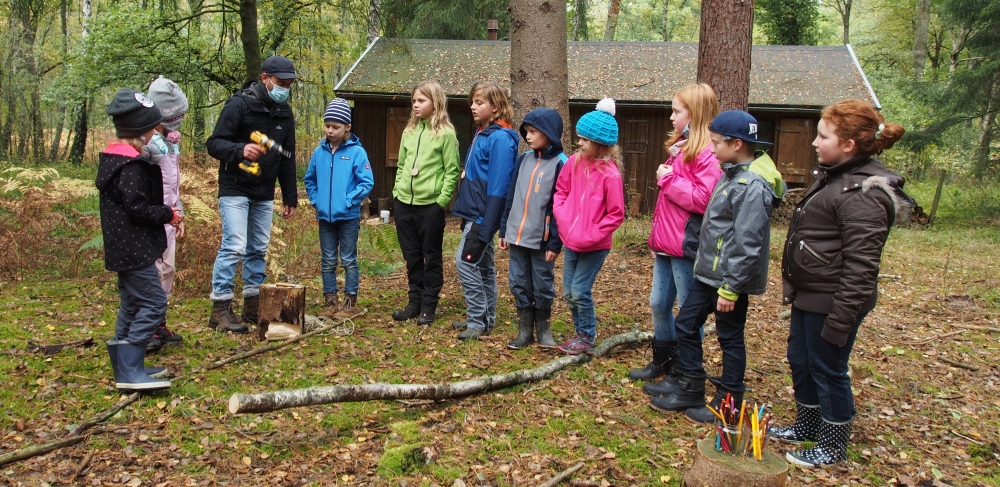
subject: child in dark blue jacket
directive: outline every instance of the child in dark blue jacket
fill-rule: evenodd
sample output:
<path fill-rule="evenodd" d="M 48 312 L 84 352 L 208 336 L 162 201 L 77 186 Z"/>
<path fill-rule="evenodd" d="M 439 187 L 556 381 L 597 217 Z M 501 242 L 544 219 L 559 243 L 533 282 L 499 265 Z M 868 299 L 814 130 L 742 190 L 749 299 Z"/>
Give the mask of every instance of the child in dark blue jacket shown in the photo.
<path fill-rule="evenodd" d="M 356 303 L 359 289 L 359 271 L 357 261 L 357 247 L 360 225 L 361 204 L 372 190 L 374 181 L 371 166 L 366 152 L 357 136 L 350 133 L 353 112 L 344 99 L 335 97 L 328 105 L 324 114 L 326 136 L 314 151 L 304 177 L 304 182 L 311 204 L 315 208 L 319 227 L 322 277 L 325 308 L 318 316 L 324 318 L 342 319 L 350 316 Z M 344 300 L 339 304 L 337 281 L 338 253 L 341 265 L 345 270 Z"/>
<path fill-rule="evenodd" d="M 495 323 L 497 292 L 493 247 L 493 238 L 499 228 L 517 155 L 518 134 L 510 127 L 513 115 L 507 92 L 494 81 L 486 81 L 475 84 L 469 93 L 472 115 L 478 130 L 468 153 L 453 214 L 462 219 L 463 232 L 456 257 L 456 268 L 467 305 L 466 329 L 457 337 L 461 340 L 475 340 L 488 333 Z"/>
<path fill-rule="evenodd" d="M 553 348 L 557 346 L 550 332 L 551 305 L 555 296 L 554 279 L 554 262 L 562 248 L 553 211 L 553 197 L 559 174 L 566 160 L 560 139 L 563 131 L 563 123 L 558 111 L 548 108 L 539 108 L 527 113 L 520 127 L 520 133 L 532 150 L 521 155 L 514 169 L 514 178 L 508 191 L 505 208 L 499 230 L 499 249 L 510 251 L 509 268 L 509 285 L 516 302 L 518 317 L 518 337 L 507 344 L 509 349 L 522 349 L 536 341 L 541 348 Z"/>

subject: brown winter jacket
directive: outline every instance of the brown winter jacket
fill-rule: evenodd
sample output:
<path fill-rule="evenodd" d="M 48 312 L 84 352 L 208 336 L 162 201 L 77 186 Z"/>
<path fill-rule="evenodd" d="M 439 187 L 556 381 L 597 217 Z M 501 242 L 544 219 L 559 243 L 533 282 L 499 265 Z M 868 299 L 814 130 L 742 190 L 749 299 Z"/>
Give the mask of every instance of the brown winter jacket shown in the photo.
<path fill-rule="evenodd" d="M 908 219 L 913 200 L 901 190 L 905 180 L 874 159 L 866 157 L 853 159 L 835 166 L 818 165 L 812 172 L 815 180 L 795 210 L 789 228 L 782 260 L 782 269 L 784 302 L 804 311 L 828 315 L 821 334 L 824 339 L 841 346 L 845 344 L 858 316 L 874 309 L 877 298 L 877 279 L 882 251 L 892 223 Z"/>

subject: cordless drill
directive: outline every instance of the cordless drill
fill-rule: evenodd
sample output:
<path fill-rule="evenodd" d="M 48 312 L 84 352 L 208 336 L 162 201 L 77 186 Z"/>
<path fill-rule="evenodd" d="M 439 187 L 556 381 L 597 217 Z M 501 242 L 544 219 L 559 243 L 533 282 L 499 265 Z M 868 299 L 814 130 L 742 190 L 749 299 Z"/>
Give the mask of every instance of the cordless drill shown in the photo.
<path fill-rule="evenodd" d="M 251 140 L 263 148 L 265 152 L 269 150 L 275 150 L 282 155 L 291 158 L 292 154 L 286 150 L 278 143 L 260 131 L 253 131 L 250 135 Z M 260 175 L 260 164 L 256 161 L 248 161 L 244 160 L 239 164 L 239 168 L 255 176 Z"/>

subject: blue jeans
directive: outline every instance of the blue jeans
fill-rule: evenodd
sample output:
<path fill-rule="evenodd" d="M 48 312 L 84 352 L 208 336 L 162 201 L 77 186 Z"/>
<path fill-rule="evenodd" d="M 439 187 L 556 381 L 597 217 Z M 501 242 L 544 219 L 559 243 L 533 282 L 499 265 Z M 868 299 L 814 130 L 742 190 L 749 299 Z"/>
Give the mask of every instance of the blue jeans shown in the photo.
<path fill-rule="evenodd" d="M 462 260 L 462 251 L 469 233 L 473 226 L 467 222 L 464 226 L 455 259 L 457 275 L 462 286 L 467 308 L 467 328 L 477 330 L 484 330 L 493 328 L 495 324 L 497 300 L 496 270 L 494 260 L 494 248 L 493 241 L 488 242 L 479 261 L 474 263 Z"/>
<path fill-rule="evenodd" d="M 334 294 L 338 292 L 337 282 L 338 252 L 340 264 L 345 270 L 345 294 L 357 295 L 359 288 L 359 270 L 357 260 L 357 246 L 359 234 L 360 220 L 349 220 L 333 222 L 318 220 L 321 255 L 321 262 L 323 289 L 323 294 Z"/>
<path fill-rule="evenodd" d="M 748 295 L 740 294 L 732 312 L 725 313 L 717 311 L 718 289 L 696 279 L 678 315 L 675 323 L 678 341 L 677 359 L 682 373 L 691 378 L 704 380 L 706 373 L 704 368 L 701 330 L 709 314 L 715 313 L 717 336 L 722 354 L 722 374 L 719 382 L 729 392 L 745 392 L 744 380 L 746 365 L 746 349 L 744 335 L 748 306 Z"/>
<path fill-rule="evenodd" d="M 120 298 L 120 307 L 117 315 L 114 340 L 124 340 L 134 345 L 145 345 L 151 338 L 157 326 L 163 323 L 167 309 L 167 297 L 161 285 L 158 270 L 154 263 L 146 267 L 130 271 L 118 271 L 118 287 Z"/>
<path fill-rule="evenodd" d="M 587 252 L 576 252 L 568 248 L 564 248 L 563 291 L 563 297 L 567 302 L 570 308 L 576 332 L 587 337 L 592 342 L 596 341 L 596 317 L 592 295 L 592 288 L 598 274 L 610 250 L 602 250 Z"/>
<path fill-rule="evenodd" d="M 269 244 L 274 201 L 258 201 L 242 196 L 219 197 L 219 209 L 222 226 L 222 240 L 213 269 L 212 290 L 210 297 L 211 301 L 225 301 L 234 299 L 234 282 L 238 265 L 242 260 L 243 297 L 258 295 L 260 286 L 266 278 L 266 257 Z"/>
<path fill-rule="evenodd" d="M 795 400 L 800 404 L 808 406 L 819 405 L 823 419 L 831 423 L 842 424 L 852 421 L 856 413 L 851 385 L 848 375 L 848 362 L 860 325 L 867 313 L 860 315 L 857 319 L 845 345 L 841 347 L 826 340 L 821 335 L 827 315 L 803 311 L 793 306 L 791 310 L 791 323 L 788 340 L 787 358 L 791 369 Z"/>
<path fill-rule="evenodd" d="M 527 308 L 550 309 L 555 296 L 554 279 L 554 262 L 549 262 L 545 260 L 546 249 L 531 249 L 511 244 L 509 248 L 509 284 L 517 309 Z"/>
<path fill-rule="evenodd" d="M 657 254 L 654 261 L 652 287 L 650 298 L 650 304 L 654 329 L 654 339 L 658 341 L 676 340 L 674 321 L 673 307 L 675 299 L 681 308 L 693 283 L 693 270 L 694 262 L 681 258 Z"/>

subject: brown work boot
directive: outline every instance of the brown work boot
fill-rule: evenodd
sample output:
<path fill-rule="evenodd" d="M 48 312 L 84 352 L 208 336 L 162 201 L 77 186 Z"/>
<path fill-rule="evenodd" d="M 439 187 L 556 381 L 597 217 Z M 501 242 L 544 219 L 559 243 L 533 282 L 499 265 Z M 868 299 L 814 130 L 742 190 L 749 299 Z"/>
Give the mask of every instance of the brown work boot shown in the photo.
<path fill-rule="evenodd" d="M 215 331 L 222 332 L 230 332 L 240 334 L 247 334 L 248 328 L 241 323 L 239 319 L 232 310 L 232 300 L 226 300 L 224 301 L 214 301 L 210 318 L 209 324 Z"/>
<path fill-rule="evenodd" d="M 244 297 L 244 303 L 242 311 L 242 321 L 254 325 L 258 324 L 259 299 L 260 300 L 259 294 L 254 296 L 248 296 Z"/>
<path fill-rule="evenodd" d="M 318 318 L 327 319 L 331 319 L 339 309 L 339 299 L 337 293 L 324 293 L 325 302 L 324 309 L 317 316 Z"/>
<path fill-rule="evenodd" d="M 347 294 L 345 292 L 345 298 L 340 307 L 340 310 L 333 315 L 333 319 L 341 320 L 349 318 L 353 315 L 357 300 L 357 295 Z"/>

